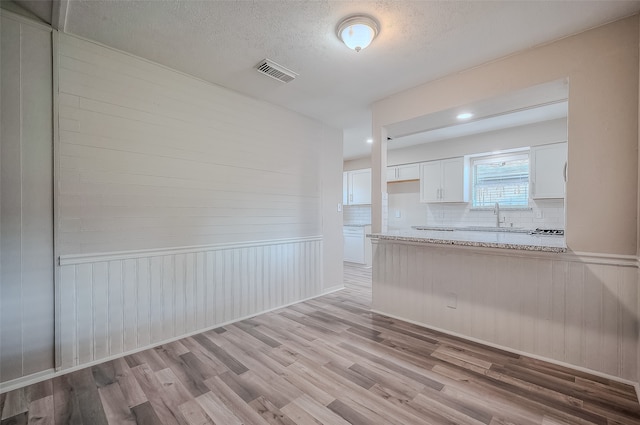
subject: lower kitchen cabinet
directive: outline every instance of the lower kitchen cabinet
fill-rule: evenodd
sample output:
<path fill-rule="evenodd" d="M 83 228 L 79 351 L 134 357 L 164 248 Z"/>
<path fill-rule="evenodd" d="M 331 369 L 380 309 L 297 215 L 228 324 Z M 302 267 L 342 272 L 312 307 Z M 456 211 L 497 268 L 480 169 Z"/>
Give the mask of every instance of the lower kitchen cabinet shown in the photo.
<path fill-rule="evenodd" d="M 344 250 L 344 261 L 369 266 L 372 264 L 372 250 L 371 241 L 366 236 L 366 234 L 371 232 L 371 226 L 353 225 L 345 225 L 343 228 Z"/>

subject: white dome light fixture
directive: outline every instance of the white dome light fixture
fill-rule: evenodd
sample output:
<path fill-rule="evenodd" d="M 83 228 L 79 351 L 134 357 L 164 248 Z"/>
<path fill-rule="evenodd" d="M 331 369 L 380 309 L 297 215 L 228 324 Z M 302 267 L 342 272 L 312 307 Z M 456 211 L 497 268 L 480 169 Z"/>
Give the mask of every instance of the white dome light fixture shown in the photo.
<path fill-rule="evenodd" d="M 367 47 L 377 35 L 379 31 L 378 23 L 371 17 L 364 15 L 355 15 L 343 19 L 337 26 L 336 31 L 338 38 L 349 48 L 358 52 Z"/>

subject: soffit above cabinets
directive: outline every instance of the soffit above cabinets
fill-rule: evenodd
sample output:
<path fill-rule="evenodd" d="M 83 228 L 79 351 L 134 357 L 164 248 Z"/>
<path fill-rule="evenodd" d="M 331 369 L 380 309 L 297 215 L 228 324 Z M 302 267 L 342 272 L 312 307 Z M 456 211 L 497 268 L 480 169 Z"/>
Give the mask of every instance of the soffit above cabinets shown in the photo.
<path fill-rule="evenodd" d="M 419 144 L 427 143 L 494 131 L 557 119 L 566 118 L 568 113 L 568 82 L 563 79 L 512 92 L 502 96 L 483 100 L 468 105 L 464 105 L 436 112 L 387 126 L 387 132 L 390 139 L 387 149 L 398 149 Z M 467 121 L 461 121 L 456 117 L 463 112 L 469 112 L 473 114 L 472 118 Z"/>

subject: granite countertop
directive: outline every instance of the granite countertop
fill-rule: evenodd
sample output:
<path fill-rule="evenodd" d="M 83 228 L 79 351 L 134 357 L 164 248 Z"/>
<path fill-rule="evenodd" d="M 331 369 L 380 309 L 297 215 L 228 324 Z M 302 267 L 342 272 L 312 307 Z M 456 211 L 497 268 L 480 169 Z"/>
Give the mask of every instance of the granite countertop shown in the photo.
<path fill-rule="evenodd" d="M 343 226 L 350 227 L 362 227 L 371 226 L 371 224 L 369 223 L 367 224 L 343 224 Z"/>
<path fill-rule="evenodd" d="M 415 230 L 383 232 L 366 235 L 373 239 L 403 241 L 407 242 L 464 246 L 494 248 L 561 253 L 567 250 L 564 237 L 558 236 L 535 235 L 519 232 L 497 231 L 433 230 Z"/>

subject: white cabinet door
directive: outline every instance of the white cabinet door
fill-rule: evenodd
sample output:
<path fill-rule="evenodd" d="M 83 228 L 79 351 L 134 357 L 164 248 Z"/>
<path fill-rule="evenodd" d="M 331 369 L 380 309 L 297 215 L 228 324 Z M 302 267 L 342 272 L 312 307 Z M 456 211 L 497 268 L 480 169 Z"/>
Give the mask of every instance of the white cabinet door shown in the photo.
<path fill-rule="evenodd" d="M 344 252 L 344 261 L 361 264 L 369 266 L 372 264 L 372 248 L 371 241 L 366 236 L 366 234 L 371 232 L 371 226 L 355 226 L 345 225 L 343 228 Z"/>
<path fill-rule="evenodd" d="M 419 164 L 409 164 L 397 166 L 387 167 L 386 176 L 387 174 L 387 182 L 407 181 L 412 180 L 417 180 L 420 178 L 419 169 Z"/>
<path fill-rule="evenodd" d="M 431 203 L 436 202 L 440 202 L 441 184 L 442 174 L 440 161 L 432 161 L 420 164 L 420 202 Z"/>
<path fill-rule="evenodd" d="M 532 199 L 557 198 L 565 198 L 565 184 L 567 168 L 567 143 L 558 143 L 556 144 L 532 147 L 530 153 L 530 195 Z"/>
<path fill-rule="evenodd" d="M 420 202 L 427 203 L 460 202 L 466 202 L 465 195 L 464 158 L 460 157 L 445 160 L 431 161 L 420 164 Z"/>
<path fill-rule="evenodd" d="M 464 202 L 464 158 L 454 158 L 441 161 L 442 167 L 442 180 L 440 202 Z"/>
<path fill-rule="evenodd" d="M 347 171 L 343 172 L 343 205 L 366 205 L 371 204 L 371 169 L 363 169 L 361 170 Z"/>
<path fill-rule="evenodd" d="M 371 169 L 366 169 L 362 170 L 351 171 L 349 177 L 350 181 L 349 188 L 350 192 L 349 201 L 349 205 L 366 205 L 371 204 Z"/>
<path fill-rule="evenodd" d="M 396 167 L 397 171 L 397 181 L 419 180 L 419 164 L 409 164 Z"/>
<path fill-rule="evenodd" d="M 364 251 L 363 236 L 344 235 L 344 261 L 362 264 L 366 263 L 365 262 Z"/>
<path fill-rule="evenodd" d="M 398 167 L 392 166 L 391 167 L 387 167 L 386 172 L 386 178 L 387 182 L 388 182 L 398 181 L 397 170 Z"/>

